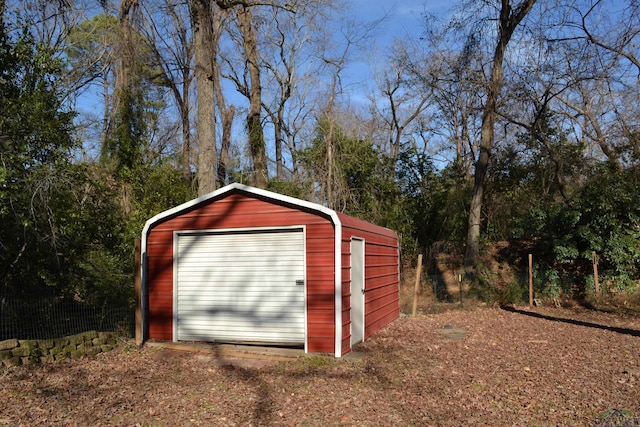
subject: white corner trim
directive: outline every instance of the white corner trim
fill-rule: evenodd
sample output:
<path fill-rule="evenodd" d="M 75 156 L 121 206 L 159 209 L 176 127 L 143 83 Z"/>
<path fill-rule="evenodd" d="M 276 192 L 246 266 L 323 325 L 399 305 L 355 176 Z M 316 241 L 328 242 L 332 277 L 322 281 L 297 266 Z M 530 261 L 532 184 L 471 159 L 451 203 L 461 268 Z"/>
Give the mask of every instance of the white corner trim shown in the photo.
<path fill-rule="evenodd" d="M 335 344 L 334 355 L 337 359 L 342 356 L 341 342 L 342 340 L 342 267 L 342 225 L 335 211 L 335 218 L 333 218 L 335 231 L 335 251 L 335 261 L 334 259 L 335 277 L 334 303 L 335 311 Z"/>

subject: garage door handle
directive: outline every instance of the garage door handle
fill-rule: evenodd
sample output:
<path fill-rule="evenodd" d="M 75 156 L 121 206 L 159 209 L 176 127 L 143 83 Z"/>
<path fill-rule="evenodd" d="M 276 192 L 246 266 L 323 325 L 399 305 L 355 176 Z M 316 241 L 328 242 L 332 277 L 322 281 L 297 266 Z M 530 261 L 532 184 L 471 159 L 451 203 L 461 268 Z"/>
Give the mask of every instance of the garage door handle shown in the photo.
<path fill-rule="evenodd" d="M 296 280 L 296 286 L 304 286 L 304 280 Z"/>

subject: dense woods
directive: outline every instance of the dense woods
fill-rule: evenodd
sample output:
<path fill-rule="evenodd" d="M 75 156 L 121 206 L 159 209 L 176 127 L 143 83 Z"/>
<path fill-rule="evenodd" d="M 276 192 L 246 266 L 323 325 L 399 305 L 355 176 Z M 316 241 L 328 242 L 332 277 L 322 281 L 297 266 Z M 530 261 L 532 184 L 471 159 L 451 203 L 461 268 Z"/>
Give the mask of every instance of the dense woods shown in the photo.
<path fill-rule="evenodd" d="M 525 294 L 516 274 L 507 294 L 494 290 L 483 253 L 496 242 L 510 243 L 503 259 L 516 271 L 526 271 L 526 253 L 535 253 L 535 281 L 540 296 L 585 296 L 593 292 L 592 252 L 597 252 L 602 286 L 615 292 L 636 292 L 640 278 L 640 7 L 632 0 L 459 0 L 446 15 L 423 14 L 423 28 L 416 34 L 389 34 L 392 43 L 377 50 L 372 47 L 386 21 L 358 21 L 355 5 L 337 0 L 22 0 L 0 0 L 0 300 L 41 296 L 103 304 L 131 304 L 133 281 L 133 244 L 148 217 L 234 181 L 309 200 L 398 231 L 406 265 L 420 252 L 432 260 L 441 250 L 451 253 L 481 298 L 518 300 Z"/>

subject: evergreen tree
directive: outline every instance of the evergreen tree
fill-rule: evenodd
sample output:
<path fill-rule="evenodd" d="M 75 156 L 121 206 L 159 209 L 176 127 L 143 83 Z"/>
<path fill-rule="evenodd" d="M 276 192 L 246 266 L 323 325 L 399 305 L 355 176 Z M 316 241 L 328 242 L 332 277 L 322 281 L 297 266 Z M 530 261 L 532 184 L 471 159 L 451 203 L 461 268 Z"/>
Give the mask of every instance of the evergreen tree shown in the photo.
<path fill-rule="evenodd" d="M 0 106 L 0 236 L 0 283 L 3 299 L 11 289 L 24 288 L 35 283 L 47 285 L 60 282 L 65 262 L 61 254 L 68 241 L 62 218 L 58 214 L 58 207 L 67 200 L 68 181 L 64 176 L 69 164 L 71 150 L 76 144 L 72 136 L 74 112 L 64 110 L 56 83 L 63 65 L 48 48 L 37 45 L 31 35 L 26 30 L 13 36 L 9 34 L 4 21 L 4 2 L 0 2 Z"/>

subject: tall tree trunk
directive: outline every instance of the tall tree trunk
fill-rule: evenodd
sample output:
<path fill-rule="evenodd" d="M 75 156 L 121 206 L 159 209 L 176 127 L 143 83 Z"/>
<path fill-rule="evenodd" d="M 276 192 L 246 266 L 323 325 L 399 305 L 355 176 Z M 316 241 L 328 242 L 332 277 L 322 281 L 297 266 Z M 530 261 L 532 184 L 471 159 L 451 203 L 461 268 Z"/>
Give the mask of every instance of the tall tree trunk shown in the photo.
<path fill-rule="evenodd" d="M 102 161 L 106 161 L 113 156 L 117 156 L 118 149 L 116 140 L 118 131 L 117 127 L 120 126 L 122 130 L 127 130 L 127 125 L 116 123 L 124 107 L 124 102 L 131 102 L 131 92 L 130 81 L 134 58 L 132 41 L 131 16 L 131 10 L 138 4 L 133 0 L 121 0 L 118 16 L 119 24 L 118 28 L 119 34 L 116 47 L 116 53 L 117 63 L 115 67 L 114 80 L 114 88 L 112 96 L 111 111 L 108 110 L 108 89 L 105 82 L 104 92 L 105 98 L 105 118 L 103 118 L 103 137 L 100 157 Z M 130 118 L 129 114 L 123 118 Z"/>
<path fill-rule="evenodd" d="M 217 172 L 216 167 L 217 155 L 215 130 L 216 124 L 214 86 L 213 82 L 215 51 L 217 47 L 213 45 L 212 10 L 211 0 L 193 0 L 189 3 L 194 41 L 196 66 L 195 73 L 197 88 L 197 120 L 196 127 L 198 136 L 199 150 L 197 165 L 198 195 L 203 195 L 215 190 L 217 185 L 216 176 Z"/>
<path fill-rule="evenodd" d="M 503 83 L 503 67 L 504 55 L 508 44 L 516 28 L 531 9 L 536 0 L 524 0 L 513 10 L 511 4 L 511 0 L 501 0 L 501 4 L 497 42 L 494 52 L 491 74 L 487 97 L 483 111 L 479 152 L 475 167 L 474 186 L 468 220 L 468 227 L 467 244 L 465 256 L 465 266 L 469 269 L 475 266 L 479 259 L 479 245 L 481 226 L 481 221 L 484 193 L 484 186 L 494 141 L 494 128 L 497 112 L 497 102 Z"/>
<path fill-rule="evenodd" d="M 283 144 L 282 131 L 283 116 L 281 108 L 278 112 L 278 118 L 274 124 L 275 153 L 276 169 L 276 176 L 278 180 L 284 180 L 283 171 L 282 148 Z"/>
<path fill-rule="evenodd" d="M 222 90 L 220 69 L 217 54 L 214 58 L 214 67 L 212 77 L 218 109 L 220 113 L 222 128 L 221 140 L 217 171 L 217 177 L 219 185 L 225 185 L 227 182 L 227 176 L 230 161 L 229 156 L 229 151 L 231 143 L 231 136 L 232 126 L 235 114 L 235 105 L 227 107 L 225 98 Z M 224 17 L 229 12 L 228 9 L 221 9 L 213 18 L 213 29 L 214 45 L 218 47 L 220 37 L 222 33 L 224 24 Z"/>
<path fill-rule="evenodd" d="M 254 175 L 253 180 L 254 185 L 259 188 L 266 188 L 267 182 L 267 170 L 266 147 L 261 119 L 262 100 L 261 91 L 260 70 L 258 58 L 257 40 L 252 20 L 252 15 L 249 7 L 243 5 L 236 10 L 239 26 L 243 36 L 244 50 L 250 77 L 249 100 L 250 101 L 249 112 L 247 116 L 247 127 L 249 142 L 249 147 L 253 162 L 253 171 Z"/>
<path fill-rule="evenodd" d="M 138 5 L 137 0 L 121 0 L 118 17 L 119 23 L 118 65 L 116 69 L 112 118 L 113 116 L 113 134 L 106 139 L 107 147 L 103 151 L 104 159 L 114 159 L 121 195 L 120 202 L 124 214 L 128 215 L 132 210 L 130 174 L 122 173 L 128 170 L 132 170 L 142 162 L 141 138 L 144 125 L 141 119 L 142 101 L 139 78 L 135 71 L 136 61 L 136 48 L 133 37 L 133 22 L 135 9 Z"/>
<path fill-rule="evenodd" d="M 324 186 L 327 206 L 332 209 L 337 209 L 337 198 L 335 190 L 337 181 L 334 175 L 335 162 L 334 141 L 335 118 L 334 113 L 335 100 L 340 71 L 342 70 L 342 66 L 337 66 L 332 78 L 332 83 L 326 108 L 327 128 L 324 133 L 325 155 L 326 169 L 325 167 L 326 179 Z"/>
<path fill-rule="evenodd" d="M 182 95 L 183 93 L 182 103 L 179 103 L 182 132 L 182 140 L 183 142 L 181 164 L 183 175 L 186 179 L 191 176 L 191 136 L 190 127 L 191 123 L 189 117 L 190 110 L 189 105 L 190 105 L 189 86 L 185 80 L 183 86 Z"/>
<path fill-rule="evenodd" d="M 104 104 L 103 107 L 102 128 L 101 131 L 100 152 L 102 156 L 106 149 L 108 139 L 111 137 L 112 130 L 111 126 L 113 122 L 111 112 L 112 108 L 111 104 L 112 98 L 109 93 L 108 71 L 102 79 L 103 99 Z"/>
<path fill-rule="evenodd" d="M 229 153 L 231 142 L 231 130 L 235 114 L 235 108 L 232 104 L 229 108 L 223 109 L 221 108 L 222 132 L 221 139 L 220 156 L 218 164 L 218 179 L 221 184 L 227 184 L 227 175 L 230 165 L 230 160 Z"/>
<path fill-rule="evenodd" d="M 334 188 L 334 156 L 333 138 L 334 132 L 334 120 L 332 108 L 327 113 L 328 123 L 327 121 L 328 128 L 325 135 L 326 163 L 326 192 L 327 206 L 330 208 L 335 209 L 337 204 L 335 199 Z M 332 98 L 330 106 L 333 106 Z"/>

